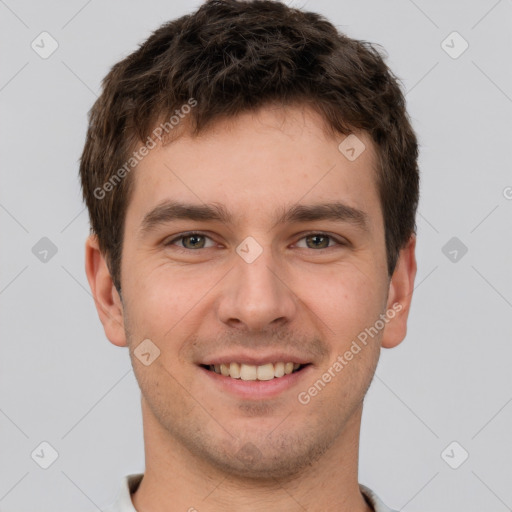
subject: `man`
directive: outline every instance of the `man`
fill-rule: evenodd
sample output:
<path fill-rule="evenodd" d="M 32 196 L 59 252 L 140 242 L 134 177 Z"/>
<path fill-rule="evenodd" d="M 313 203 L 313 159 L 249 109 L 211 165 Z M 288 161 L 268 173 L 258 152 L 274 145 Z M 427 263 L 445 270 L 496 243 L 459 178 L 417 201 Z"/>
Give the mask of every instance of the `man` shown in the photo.
<path fill-rule="evenodd" d="M 378 52 L 369 44 L 345 37 L 321 16 L 271 1 L 216 0 L 204 3 L 196 12 L 161 26 L 138 50 L 114 66 L 104 81 L 104 91 L 93 107 L 80 169 L 84 197 L 89 210 L 92 233 L 86 243 L 86 272 L 106 336 L 116 346 L 127 346 L 140 388 L 146 459 L 145 474 L 127 476 L 111 511 L 328 511 L 347 512 L 390 511 L 369 488 L 358 484 L 358 448 L 363 399 L 375 372 L 381 348 L 393 348 L 404 339 L 416 271 L 415 250 L 415 215 L 418 199 L 417 140 L 409 122 L 400 88 Z"/>

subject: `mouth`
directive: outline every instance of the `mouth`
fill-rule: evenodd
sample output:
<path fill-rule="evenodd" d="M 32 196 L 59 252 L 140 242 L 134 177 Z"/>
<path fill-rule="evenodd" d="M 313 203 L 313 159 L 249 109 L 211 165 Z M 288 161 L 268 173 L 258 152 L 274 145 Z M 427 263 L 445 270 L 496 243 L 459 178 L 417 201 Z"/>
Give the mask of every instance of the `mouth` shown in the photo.
<path fill-rule="evenodd" d="M 268 363 L 261 365 L 256 365 L 234 362 L 229 363 L 215 364 L 202 364 L 201 367 L 209 371 L 231 379 L 236 379 L 244 381 L 267 381 L 281 379 L 289 375 L 303 371 L 310 363 L 305 364 L 290 362 L 284 362 Z"/>
<path fill-rule="evenodd" d="M 276 400 L 290 398 L 289 394 L 292 390 L 304 388 L 312 379 L 315 373 L 316 363 L 297 353 L 274 350 L 270 352 L 261 351 L 257 353 L 248 351 L 243 352 L 218 354 L 196 362 L 197 367 L 200 371 L 200 379 L 205 379 L 206 390 L 215 394 L 216 400 L 222 400 L 221 396 L 225 396 L 229 403 L 232 398 L 247 401 Z"/>

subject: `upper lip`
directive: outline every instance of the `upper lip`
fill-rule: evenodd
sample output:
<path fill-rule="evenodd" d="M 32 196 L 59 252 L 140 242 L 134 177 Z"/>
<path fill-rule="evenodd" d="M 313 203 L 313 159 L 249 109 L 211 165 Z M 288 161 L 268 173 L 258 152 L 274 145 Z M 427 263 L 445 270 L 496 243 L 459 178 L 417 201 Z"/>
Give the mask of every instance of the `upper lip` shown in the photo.
<path fill-rule="evenodd" d="M 242 353 L 237 353 L 212 356 L 201 361 L 197 364 L 207 365 L 224 364 L 229 364 L 233 362 L 244 364 L 259 366 L 271 363 L 283 362 L 285 363 L 290 362 L 302 364 L 307 364 L 312 361 L 298 355 L 284 352 L 275 352 L 264 354 L 256 354 L 246 352 Z"/>

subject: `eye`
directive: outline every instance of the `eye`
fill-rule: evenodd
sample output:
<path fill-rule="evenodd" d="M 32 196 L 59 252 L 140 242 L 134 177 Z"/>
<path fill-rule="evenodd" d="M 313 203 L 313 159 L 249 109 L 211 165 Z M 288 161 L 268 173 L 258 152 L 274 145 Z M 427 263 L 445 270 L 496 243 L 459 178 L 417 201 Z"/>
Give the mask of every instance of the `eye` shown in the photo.
<path fill-rule="evenodd" d="M 215 242 L 208 236 L 200 232 L 188 232 L 175 237 L 168 241 L 164 242 L 164 246 L 174 246 L 179 250 L 194 250 L 215 247 Z M 307 234 L 300 239 L 296 246 L 300 248 L 313 249 L 327 249 L 334 246 L 345 246 L 349 244 L 342 239 L 331 235 L 319 232 L 315 232 Z M 306 245 L 299 245 L 304 240 Z M 210 241 L 210 245 L 206 244 Z"/>
<path fill-rule="evenodd" d="M 178 248 L 195 250 L 193 249 L 201 249 L 211 247 L 213 247 L 215 244 L 209 237 L 201 233 L 195 232 L 191 232 L 182 234 L 164 243 L 165 246 L 175 245 L 175 242 L 179 242 Z M 209 240 L 213 243 L 210 246 L 206 247 L 206 240 Z"/>
<path fill-rule="evenodd" d="M 327 234 L 323 233 L 310 233 L 300 239 L 306 241 L 306 248 L 315 249 L 325 249 L 331 247 L 330 241 L 334 241 L 338 245 L 348 245 L 343 240 L 339 239 Z M 304 246 L 300 247 L 303 248 Z"/>

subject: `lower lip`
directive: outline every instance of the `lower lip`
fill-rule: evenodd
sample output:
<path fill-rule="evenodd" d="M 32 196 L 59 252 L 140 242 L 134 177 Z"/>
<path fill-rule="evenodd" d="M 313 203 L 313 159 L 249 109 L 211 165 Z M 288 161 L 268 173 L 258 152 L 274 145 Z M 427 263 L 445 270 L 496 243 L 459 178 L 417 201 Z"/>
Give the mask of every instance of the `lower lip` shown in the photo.
<path fill-rule="evenodd" d="M 202 367 L 199 367 L 212 382 L 221 387 L 221 389 L 244 399 L 258 400 L 271 398 L 280 394 L 296 385 L 308 375 L 312 369 L 312 365 L 308 364 L 299 371 L 281 377 L 265 381 L 254 380 L 256 381 L 246 381 L 224 376 Z"/>

